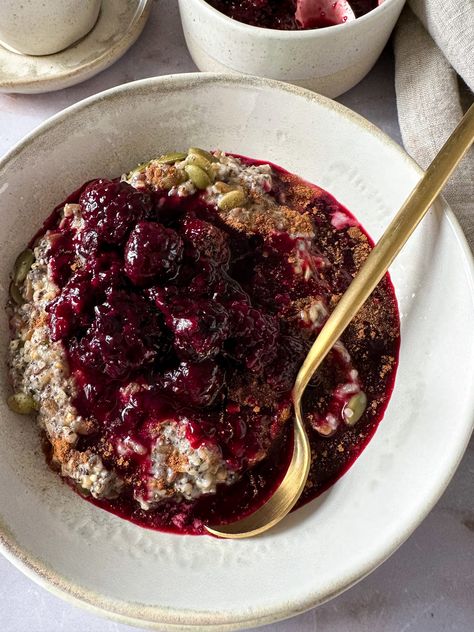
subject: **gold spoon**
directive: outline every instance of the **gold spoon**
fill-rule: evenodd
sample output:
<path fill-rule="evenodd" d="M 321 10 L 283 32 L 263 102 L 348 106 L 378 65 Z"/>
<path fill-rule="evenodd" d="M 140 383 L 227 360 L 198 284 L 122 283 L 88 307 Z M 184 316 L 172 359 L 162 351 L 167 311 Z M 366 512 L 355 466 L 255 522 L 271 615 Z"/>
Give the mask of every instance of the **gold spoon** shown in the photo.
<path fill-rule="evenodd" d="M 319 334 L 298 373 L 292 395 L 295 417 L 293 454 L 288 470 L 280 485 L 268 501 L 253 513 L 232 523 L 216 526 L 205 526 L 209 532 L 220 537 L 233 539 L 255 536 L 269 529 L 285 517 L 298 500 L 305 486 L 311 461 L 310 449 L 301 410 L 301 400 L 306 387 L 318 367 L 377 285 L 418 224 L 425 215 L 457 165 L 474 141 L 474 105 L 472 105 L 415 187 L 372 251 L 344 294 Z"/>

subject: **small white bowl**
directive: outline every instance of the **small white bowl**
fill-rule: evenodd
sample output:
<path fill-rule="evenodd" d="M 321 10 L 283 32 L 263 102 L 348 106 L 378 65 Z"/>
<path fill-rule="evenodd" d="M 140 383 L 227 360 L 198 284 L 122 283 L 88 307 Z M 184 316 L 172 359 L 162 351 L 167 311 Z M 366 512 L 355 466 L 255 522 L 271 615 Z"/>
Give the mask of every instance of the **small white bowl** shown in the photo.
<path fill-rule="evenodd" d="M 326 96 L 334 98 L 356 85 L 372 68 L 387 42 L 406 0 L 386 0 L 377 8 L 356 20 L 327 28 L 298 31 L 285 31 L 251 26 L 232 19 L 215 9 L 204 0 L 179 0 L 181 19 L 188 48 L 193 60 L 201 71 L 220 72 L 255 75 L 284 81 L 308 88 Z"/>
<path fill-rule="evenodd" d="M 454 472 L 471 434 L 474 406 L 474 345 L 474 274 L 472 258 L 458 224 L 440 198 L 390 268 L 402 316 L 400 361 L 395 388 L 383 422 L 357 462 L 331 489 L 258 538 L 231 541 L 154 532 L 131 524 L 82 500 L 46 466 L 34 420 L 16 415 L 4 403 L 10 391 L 5 365 L 0 362 L 0 551 L 34 580 L 67 599 L 132 625 L 170 631 L 229 631 L 264 624 L 296 614 L 339 594 L 381 564 L 411 533 L 437 501 Z M 214 147 L 274 162 L 327 189 L 353 212 L 376 240 L 420 176 L 421 170 L 397 145 L 369 123 L 332 100 L 294 86 L 258 78 L 197 73 L 154 78 L 119 86 L 76 104 L 45 122 L 0 161 L 0 305 L 7 301 L 9 274 L 14 260 L 54 206 L 87 179 L 114 176 L 162 152 L 197 146 Z M 0 314 L 0 349 L 4 356 L 8 339 L 7 319 Z"/>

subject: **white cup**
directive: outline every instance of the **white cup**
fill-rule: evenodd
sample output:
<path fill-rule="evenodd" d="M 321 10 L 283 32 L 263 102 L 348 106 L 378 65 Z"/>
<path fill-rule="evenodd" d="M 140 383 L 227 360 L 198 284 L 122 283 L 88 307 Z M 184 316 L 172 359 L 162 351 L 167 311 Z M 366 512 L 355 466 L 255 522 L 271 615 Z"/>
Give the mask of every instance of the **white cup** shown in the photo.
<path fill-rule="evenodd" d="M 47 55 L 63 50 L 88 33 L 94 26 L 97 20 L 102 0 L 21 0 L 1 0 L 0 15 L 0 44 L 16 53 L 31 55 Z"/>

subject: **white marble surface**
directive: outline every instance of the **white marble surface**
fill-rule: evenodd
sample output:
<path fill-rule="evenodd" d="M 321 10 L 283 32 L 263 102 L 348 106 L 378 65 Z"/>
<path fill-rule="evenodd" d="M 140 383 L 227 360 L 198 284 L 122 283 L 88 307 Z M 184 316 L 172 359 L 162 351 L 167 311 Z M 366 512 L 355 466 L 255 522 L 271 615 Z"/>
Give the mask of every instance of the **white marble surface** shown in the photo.
<path fill-rule="evenodd" d="M 264 628 L 276 632 L 364 632 L 368 630 L 392 632 L 469 632 L 474 629 L 474 447 L 472 442 L 451 484 L 434 510 L 406 543 L 384 564 L 367 578 L 341 596 L 318 608 L 291 620 Z M 192 71 L 196 70 L 186 50 L 180 27 L 175 0 L 159 0 L 141 38 L 123 58 L 109 69 L 87 82 L 60 92 L 34 96 L 0 95 L 0 154 L 4 152 L 40 122 L 70 104 L 104 89 L 129 81 L 149 76 Z M 51 595 L 25 577 L 0 555 L 0 632 L 131 632 L 134 628 L 108 621 L 76 608 Z M 359 85 L 338 100 L 361 114 L 380 127 L 395 140 L 400 141 L 393 87 L 393 63 L 390 50 L 387 50 L 370 75 Z"/>

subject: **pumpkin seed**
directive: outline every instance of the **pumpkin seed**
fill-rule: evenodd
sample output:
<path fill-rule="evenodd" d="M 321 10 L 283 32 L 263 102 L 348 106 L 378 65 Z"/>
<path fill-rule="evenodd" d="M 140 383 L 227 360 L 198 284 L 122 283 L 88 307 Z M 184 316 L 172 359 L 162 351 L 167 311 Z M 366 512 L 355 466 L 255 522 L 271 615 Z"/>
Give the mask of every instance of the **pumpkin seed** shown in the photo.
<path fill-rule="evenodd" d="M 20 290 L 18 286 L 12 281 L 9 288 L 9 293 L 10 297 L 15 304 L 19 306 L 23 305 L 25 301 L 24 300 Z"/>
<path fill-rule="evenodd" d="M 37 409 L 35 402 L 31 396 L 23 392 L 19 392 L 7 398 L 7 404 L 10 409 L 14 412 L 25 415 L 30 414 Z"/>
<path fill-rule="evenodd" d="M 241 189 L 236 189 L 222 195 L 218 202 L 218 209 L 225 211 L 229 211 L 237 207 L 243 206 L 248 201 L 245 194 Z"/>
<path fill-rule="evenodd" d="M 186 164 L 190 164 L 198 166 L 202 169 L 212 178 L 213 174 L 211 164 L 211 162 L 202 156 L 197 154 L 189 154 L 186 159 Z"/>
<path fill-rule="evenodd" d="M 346 424 L 350 426 L 354 426 L 359 420 L 362 416 L 367 406 L 367 398 L 364 392 L 362 391 L 352 397 L 351 398 L 344 408 L 343 413 L 344 419 Z"/>
<path fill-rule="evenodd" d="M 203 190 L 207 188 L 211 183 L 209 176 L 203 169 L 195 165 L 185 165 L 185 171 L 189 178 L 196 188 Z"/>
<path fill-rule="evenodd" d="M 157 162 L 161 164 L 173 164 L 180 161 L 184 160 L 187 156 L 187 154 L 182 152 L 174 152 L 163 155 L 157 159 Z"/>
<path fill-rule="evenodd" d="M 126 175 L 126 181 L 135 175 L 141 174 L 140 173 L 145 171 L 147 167 L 151 164 L 152 161 L 148 161 L 146 162 L 140 163 Z"/>
<path fill-rule="evenodd" d="M 13 270 L 13 280 L 15 284 L 19 285 L 23 283 L 35 259 L 33 251 L 31 249 L 27 249 L 20 253 L 15 262 Z"/>
<path fill-rule="evenodd" d="M 190 154 L 194 155 L 198 155 L 206 159 L 210 162 L 216 162 L 219 160 L 209 152 L 198 147 L 191 147 L 188 151 L 188 155 Z"/>
<path fill-rule="evenodd" d="M 90 490 L 84 487 L 78 482 L 76 484 L 76 488 L 79 493 L 80 494 L 84 496 L 90 496 L 91 494 Z"/>

